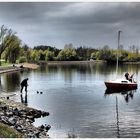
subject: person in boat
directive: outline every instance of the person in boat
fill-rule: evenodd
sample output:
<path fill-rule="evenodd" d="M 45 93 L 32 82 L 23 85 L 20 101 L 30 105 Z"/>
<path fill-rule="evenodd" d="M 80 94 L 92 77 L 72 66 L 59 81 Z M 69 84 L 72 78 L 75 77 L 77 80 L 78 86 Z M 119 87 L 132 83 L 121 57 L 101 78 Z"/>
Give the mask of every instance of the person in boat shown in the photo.
<path fill-rule="evenodd" d="M 126 80 L 129 80 L 129 73 L 127 72 L 126 71 L 125 76 Z"/>
<path fill-rule="evenodd" d="M 129 81 L 133 82 L 134 81 L 133 78 L 134 74 L 133 73 L 130 77 L 130 80 Z"/>
<path fill-rule="evenodd" d="M 21 85 L 21 94 L 24 87 L 25 87 L 25 92 L 27 92 L 27 90 L 28 82 L 27 84 L 28 78 L 27 78 L 23 80 L 20 85 Z"/>
<path fill-rule="evenodd" d="M 126 81 L 127 80 L 129 80 L 131 82 L 133 81 L 133 77 L 134 75 L 133 73 L 130 77 L 130 75 L 127 71 L 125 74 Z"/>

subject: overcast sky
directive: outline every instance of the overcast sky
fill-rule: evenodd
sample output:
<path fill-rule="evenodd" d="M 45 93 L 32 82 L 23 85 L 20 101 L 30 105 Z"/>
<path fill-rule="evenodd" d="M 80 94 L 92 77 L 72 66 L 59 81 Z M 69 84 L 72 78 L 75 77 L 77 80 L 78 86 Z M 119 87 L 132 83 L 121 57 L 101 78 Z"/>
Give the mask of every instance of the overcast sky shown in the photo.
<path fill-rule="evenodd" d="M 121 38 L 121 43 L 126 48 L 131 45 L 140 45 L 140 3 L 101 3 L 89 2 L 90 3 L 81 2 L 75 3 L 77 2 L 46 2 L 42 3 L 36 2 L 28 3 L 16 2 L 4 3 L 0 2 L 0 25 L 4 25 L 9 28 L 11 28 L 18 33 L 17 34 L 22 41 L 31 47 L 39 45 L 49 45 L 54 46 L 58 48 L 63 48 L 65 44 L 72 43 L 76 47 L 83 45 L 89 46 L 94 48 L 98 48 L 103 46 L 108 45 L 115 48 L 117 47 L 117 33 L 119 29 L 123 31 Z"/>

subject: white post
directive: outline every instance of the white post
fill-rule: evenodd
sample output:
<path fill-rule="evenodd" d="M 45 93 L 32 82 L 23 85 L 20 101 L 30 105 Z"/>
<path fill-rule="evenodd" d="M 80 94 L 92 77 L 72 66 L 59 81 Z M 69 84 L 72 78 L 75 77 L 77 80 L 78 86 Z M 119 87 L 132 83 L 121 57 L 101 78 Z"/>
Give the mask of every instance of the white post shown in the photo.
<path fill-rule="evenodd" d="M 119 59 L 118 53 L 120 45 L 120 33 L 123 31 L 118 31 L 118 43 L 117 54 L 117 58 L 116 71 L 116 76 L 117 78 L 118 70 L 118 57 Z"/>

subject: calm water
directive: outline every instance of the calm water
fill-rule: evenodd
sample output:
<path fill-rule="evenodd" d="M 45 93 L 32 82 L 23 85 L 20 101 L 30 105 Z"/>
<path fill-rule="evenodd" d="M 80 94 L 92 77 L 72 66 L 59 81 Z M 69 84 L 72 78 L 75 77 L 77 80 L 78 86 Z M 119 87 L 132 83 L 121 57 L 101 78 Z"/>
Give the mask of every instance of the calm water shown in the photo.
<path fill-rule="evenodd" d="M 88 65 L 64 65 L 42 66 L 38 70 L 32 71 L 18 72 L 6 74 L 1 75 L 1 90 L 5 91 L 9 93 L 16 93 L 16 96 L 12 97 L 13 100 L 25 103 L 27 105 L 39 109 L 50 112 L 50 116 L 43 118 L 37 119 L 34 124 L 37 126 L 43 124 L 48 124 L 52 126 L 48 133 L 50 137 L 55 138 L 62 138 L 74 136 L 74 137 L 87 138 L 103 138 L 130 137 L 140 137 L 140 90 L 131 91 L 119 93 L 111 94 L 105 94 L 106 88 L 103 81 L 110 79 L 115 79 L 115 66 L 108 66 L 105 64 L 90 64 Z M 127 70 L 131 73 L 135 73 L 135 78 L 139 84 L 140 76 L 140 65 L 120 65 L 119 70 L 118 77 L 122 77 Z M 28 92 L 27 96 L 23 93 L 22 97 L 19 92 L 20 81 L 29 76 L 29 83 Z M 42 91 L 44 94 L 37 94 L 37 91 Z"/>

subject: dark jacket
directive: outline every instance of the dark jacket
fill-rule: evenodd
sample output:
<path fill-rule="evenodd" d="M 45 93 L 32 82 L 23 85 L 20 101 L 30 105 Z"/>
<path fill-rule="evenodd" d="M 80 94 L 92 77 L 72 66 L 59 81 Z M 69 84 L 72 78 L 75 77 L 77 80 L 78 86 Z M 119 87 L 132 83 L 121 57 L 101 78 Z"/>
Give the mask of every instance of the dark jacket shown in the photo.
<path fill-rule="evenodd" d="M 128 81 L 129 79 L 129 73 L 127 73 L 129 72 L 125 73 L 125 77 Z"/>
<path fill-rule="evenodd" d="M 28 86 L 28 82 L 27 84 L 28 78 L 27 78 L 25 79 L 21 82 L 21 86 Z"/>

